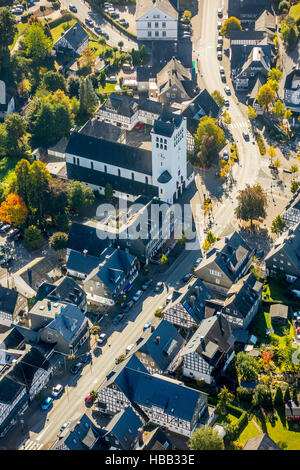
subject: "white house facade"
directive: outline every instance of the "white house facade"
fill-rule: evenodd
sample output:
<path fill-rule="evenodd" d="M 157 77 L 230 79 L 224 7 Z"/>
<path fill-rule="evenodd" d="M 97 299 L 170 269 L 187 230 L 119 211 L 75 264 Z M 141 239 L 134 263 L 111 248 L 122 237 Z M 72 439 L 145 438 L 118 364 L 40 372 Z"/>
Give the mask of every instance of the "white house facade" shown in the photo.
<path fill-rule="evenodd" d="M 178 13 L 171 3 L 167 0 L 137 0 L 136 21 L 136 25 L 137 39 L 141 41 L 150 40 L 148 41 L 157 40 L 177 40 L 178 32 Z"/>

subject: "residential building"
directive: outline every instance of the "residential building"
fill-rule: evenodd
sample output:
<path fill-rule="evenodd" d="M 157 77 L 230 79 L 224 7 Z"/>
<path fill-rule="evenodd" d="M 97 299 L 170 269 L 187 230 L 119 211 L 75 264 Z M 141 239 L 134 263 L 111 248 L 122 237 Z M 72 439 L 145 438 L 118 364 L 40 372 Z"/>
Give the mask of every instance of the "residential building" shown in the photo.
<path fill-rule="evenodd" d="M 27 408 L 28 396 L 25 385 L 14 380 L 6 376 L 0 378 L 0 438 L 4 437 L 12 426 L 16 423 L 20 414 Z"/>
<path fill-rule="evenodd" d="M 143 432 L 143 430 L 140 431 L 137 443 L 134 450 L 153 450 L 157 451 L 174 450 L 171 442 L 165 433 L 160 427 L 156 427 L 151 431 Z"/>
<path fill-rule="evenodd" d="M 263 284 L 257 280 L 253 273 L 251 273 L 237 281 L 237 283 L 232 285 L 227 293 L 227 297 L 221 310 L 221 312 L 231 324 L 231 328 L 246 328 L 250 324 L 257 312 L 262 302 L 262 292 Z"/>
<path fill-rule="evenodd" d="M 299 113 L 300 111 L 300 68 L 291 71 L 286 77 L 284 88 L 284 103 L 286 108 L 294 112 Z"/>
<path fill-rule="evenodd" d="M 67 304 L 63 301 L 59 302 L 54 302 L 48 299 L 44 298 L 43 300 L 38 300 L 33 306 L 30 310 L 28 315 L 30 324 L 30 329 L 37 332 L 43 328 L 51 322 L 64 308 Z"/>
<path fill-rule="evenodd" d="M 84 49 L 88 46 L 89 42 L 89 35 L 80 24 L 77 22 L 67 30 L 54 44 L 54 48 L 58 54 L 70 53 L 76 55 L 80 55 Z"/>
<path fill-rule="evenodd" d="M 84 291 L 72 278 L 68 277 L 63 277 L 56 285 L 47 283 L 43 283 L 38 289 L 36 297 L 35 302 L 42 300 L 47 299 L 53 302 L 65 302 L 76 306 L 85 313 L 87 309 L 86 299 L 86 295 Z"/>
<path fill-rule="evenodd" d="M 86 254 L 86 252 L 82 253 L 74 250 L 70 250 L 66 265 L 67 271 L 69 275 L 77 278 L 84 279 L 99 265 L 99 257 L 90 256 Z"/>
<path fill-rule="evenodd" d="M 113 125 L 121 129 L 127 129 L 132 130 L 134 126 L 138 123 L 138 101 L 132 97 L 128 95 L 120 94 L 116 93 L 112 93 L 103 104 L 98 107 L 97 116 L 100 121 L 104 121 L 105 123 Z M 106 138 L 105 136 L 102 137 Z"/>
<path fill-rule="evenodd" d="M 204 393 L 185 386 L 179 381 L 158 375 L 151 375 L 134 355 L 128 361 L 124 361 L 110 373 L 98 390 L 98 396 L 99 406 L 107 412 L 114 414 L 131 404 L 137 412 L 152 422 L 160 426 L 164 426 L 170 431 L 190 437 L 198 425 L 202 415 L 207 408 L 207 395 Z"/>
<path fill-rule="evenodd" d="M 73 222 L 70 228 L 68 236 L 67 249 L 67 260 L 71 251 L 75 251 L 93 257 L 99 257 L 106 248 L 110 245 L 110 241 L 108 238 L 104 239 L 100 239 L 97 234 L 97 231 L 95 227 L 90 225 Z M 74 277 L 80 277 L 79 275 Z"/>
<path fill-rule="evenodd" d="M 154 330 L 149 329 L 144 332 L 143 336 L 137 342 L 137 346 L 132 351 L 151 374 L 155 373 L 162 374 L 172 373 L 179 366 L 180 351 L 184 343 L 184 339 L 178 332 L 174 325 L 163 319 Z"/>
<path fill-rule="evenodd" d="M 283 233 L 275 242 L 273 246 L 265 258 L 265 262 L 268 275 L 271 276 L 280 273 L 284 276 L 288 282 L 292 283 L 300 277 L 300 223 L 297 223 L 294 227 Z"/>
<path fill-rule="evenodd" d="M 255 21 L 257 21 L 266 9 L 270 11 L 271 4 L 270 0 L 229 0 L 228 5 L 228 17 L 234 16 L 238 18 L 242 23 L 243 29 L 248 29 L 255 27 Z"/>
<path fill-rule="evenodd" d="M 9 326 L 13 323 L 18 321 L 28 309 L 26 297 L 19 293 L 15 290 L 0 286 L 0 324 Z"/>
<path fill-rule="evenodd" d="M 93 118 L 89 120 L 80 128 L 79 132 L 85 135 L 100 138 L 105 138 L 105 139 L 113 142 L 126 143 L 126 134 L 123 128 L 116 125 L 115 123 L 111 124 L 109 122 L 105 122 L 105 119 L 102 121 L 99 115 L 97 118 Z M 114 93 L 112 93 L 106 101 L 105 104 L 109 101 L 109 102 L 113 99 L 111 98 Z M 118 109 L 119 113 L 122 110 Z M 125 96 L 124 94 L 119 96 Z"/>
<path fill-rule="evenodd" d="M 196 84 L 192 78 L 191 72 L 183 66 L 179 60 L 173 57 L 157 75 L 157 97 L 158 101 L 165 104 L 180 103 L 187 101 L 194 97 Z"/>
<path fill-rule="evenodd" d="M 88 321 L 83 312 L 77 307 L 74 305 L 68 304 L 63 307 L 60 310 L 51 321 L 40 330 L 39 333 L 40 340 L 46 343 L 55 345 L 54 347 L 55 351 L 68 355 L 71 354 L 75 354 L 79 348 L 89 337 L 89 328 Z"/>
<path fill-rule="evenodd" d="M 239 68 L 235 69 L 234 79 L 233 82 L 237 90 L 242 91 L 248 91 L 252 89 L 255 85 L 258 80 L 265 83 L 267 80 L 268 73 L 271 68 L 271 48 L 257 45 L 253 47 L 247 59 Z"/>
<path fill-rule="evenodd" d="M 292 227 L 299 222 L 300 222 L 300 194 L 295 194 L 291 200 L 290 200 L 285 209 L 282 215 L 285 221 L 285 226 L 287 229 Z"/>
<path fill-rule="evenodd" d="M 229 363 L 232 359 L 234 354 L 233 352 L 234 338 L 231 332 L 230 324 L 224 315 L 219 313 L 214 316 L 203 320 L 197 330 L 186 345 L 181 352 L 182 362 L 182 372 L 184 376 L 198 380 L 203 380 L 209 384 L 215 383 L 217 377 L 220 372 L 224 371 Z"/>
<path fill-rule="evenodd" d="M 0 346 L 1 350 L 23 350 L 25 346 L 25 339 L 23 335 L 18 330 L 16 327 L 12 327 L 0 332 Z"/>
<path fill-rule="evenodd" d="M 0 80 L 0 119 L 4 120 L 7 115 L 15 111 L 15 102 L 13 97 L 8 93 L 7 94 L 6 86 L 5 82 L 2 80 Z"/>
<path fill-rule="evenodd" d="M 80 450 L 84 451 L 93 449 L 94 450 L 104 450 L 102 446 L 99 443 L 99 437 L 101 432 L 86 414 L 84 414 L 78 419 L 73 421 L 58 435 L 58 439 L 51 448 L 51 450 L 64 450 L 73 451 Z"/>
<path fill-rule="evenodd" d="M 129 283 L 131 285 L 138 275 L 137 264 L 137 258 L 126 251 L 117 248 L 109 247 L 102 254 L 99 258 L 99 264 L 87 277 L 84 282 L 84 287 L 87 297 L 88 304 L 91 303 L 99 305 L 114 305 L 119 296 L 126 291 L 126 287 Z"/>
<path fill-rule="evenodd" d="M 169 0 L 138 0 L 136 7 L 136 29 L 138 41 L 169 40 L 177 41 L 178 29 L 178 13 L 177 11 Z"/>
<path fill-rule="evenodd" d="M 275 322 L 276 323 L 287 323 L 288 319 L 288 306 L 283 304 L 272 304 L 270 307 L 270 311 L 269 313 L 271 321 L 271 323 Z"/>
<path fill-rule="evenodd" d="M 300 407 L 299 403 L 295 403 L 294 401 L 290 401 L 289 403 L 285 404 L 285 416 L 288 422 L 289 421 L 300 421 Z"/>
<path fill-rule="evenodd" d="M 140 417 L 136 413 L 130 405 L 117 413 L 105 427 L 102 431 L 100 439 L 105 449 L 110 450 L 130 450 L 134 449 L 139 437 L 139 431 L 143 426 L 143 422 Z"/>
<path fill-rule="evenodd" d="M 16 362 L 14 366 L 7 375 L 12 380 L 26 387 L 26 392 L 29 396 L 29 400 L 32 401 L 35 396 L 44 388 L 52 376 L 53 372 L 53 368 L 51 364 L 37 348 L 31 346 L 31 349 Z"/>
<path fill-rule="evenodd" d="M 243 450 L 253 451 L 254 450 L 260 450 L 264 451 L 275 450 L 281 450 L 281 449 L 267 434 L 263 433 L 258 436 L 255 437 L 247 440 L 243 448 Z"/>
<path fill-rule="evenodd" d="M 214 291 L 226 293 L 228 289 L 246 274 L 252 262 L 253 251 L 236 231 L 229 237 L 225 237 L 215 243 L 211 249 L 206 254 L 199 265 L 196 269 L 196 274 L 208 288 Z"/>
<path fill-rule="evenodd" d="M 178 327 L 182 327 L 186 329 L 197 327 L 203 321 L 205 314 L 205 304 L 206 300 L 211 298 L 211 295 L 203 283 L 198 278 L 189 288 L 187 292 L 183 295 L 172 295 L 176 298 L 174 301 L 168 304 L 163 313 L 163 319 Z"/>

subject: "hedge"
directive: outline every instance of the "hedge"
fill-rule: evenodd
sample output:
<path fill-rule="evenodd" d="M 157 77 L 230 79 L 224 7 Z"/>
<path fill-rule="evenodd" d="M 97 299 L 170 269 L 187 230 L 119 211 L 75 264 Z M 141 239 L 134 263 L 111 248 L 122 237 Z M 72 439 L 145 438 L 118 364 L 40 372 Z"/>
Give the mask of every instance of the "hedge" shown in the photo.
<path fill-rule="evenodd" d="M 260 152 L 261 155 L 265 155 L 266 151 L 266 149 L 264 141 L 262 137 L 259 133 L 256 133 L 255 136 L 255 138 L 257 142 Z"/>
<path fill-rule="evenodd" d="M 53 20 L 48 22 L 50 29 L 52 29 L 61 24 L 75 18 L 70 12 L 66 11 L 64 11 L 61 16 Z"/>
<path fill-rule="evenodd" d="M 228 411 L 232 411 L 232 414 L 237 414 L 239 412 L 240 416 L 235 424 L 231 424 L 232 433 L 231 438 L 232 440 L 236 440 L 242 431 L 244 427 L 246 427 L 248 423 L 248 417 L 247 412 L 233 405 L 229 404 L 228 406 L 227 404 Z"/>

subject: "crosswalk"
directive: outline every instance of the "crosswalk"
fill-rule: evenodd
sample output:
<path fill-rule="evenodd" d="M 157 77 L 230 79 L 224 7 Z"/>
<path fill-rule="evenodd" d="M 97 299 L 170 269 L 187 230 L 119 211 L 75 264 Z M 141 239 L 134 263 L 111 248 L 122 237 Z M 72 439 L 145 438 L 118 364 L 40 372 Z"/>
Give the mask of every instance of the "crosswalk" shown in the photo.
<path fill-rule="evenodd" d="M 36 450 L 40 450 L 43 445 L 43 444 L 36 442 L 37 441 L 28 440 L 25 445 L 22 446 L 18 449 L 21 450 L 32 450 L 30 451 Z"/>
<path fill-rule="evenodd" d="M 247 121 L 244 121 L 240 122 L 233 122 L 230 124 L 229 125 L 230 128 L 248 128 L 249 125 Z"/>

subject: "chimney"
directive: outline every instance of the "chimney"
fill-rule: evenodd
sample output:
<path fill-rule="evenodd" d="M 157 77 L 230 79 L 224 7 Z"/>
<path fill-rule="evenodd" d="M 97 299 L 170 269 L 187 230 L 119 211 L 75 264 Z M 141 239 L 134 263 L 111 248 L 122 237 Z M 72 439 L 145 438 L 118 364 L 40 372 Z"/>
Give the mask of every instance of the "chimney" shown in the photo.
<path fill-rule="evenodd" d="M 154 340 L 155 343 L 158 344 L 160 343 L 160 336 L 156 336 Z"/>
<path fill-rule="evenodd" d="M 196 306 L 195 305 L 195 297 L 193 294 L 191 297 L 190 295 L 189 303 L 191 306 L 192 307 Z"/>
<path fill-rule="evenodd" d="M 204 336 L 201 336 L 200 339 L 201 345 L 204 352 L 205 350 L 205 345 Z"/>
<path fill-rule="evenodd" d="M 154 325 L 152 325 L 151 327 L 151 331 L 152 333 L 155 329 Z"/>
<path fill-rule="evenodd" d="M 219 312 L 217 312 L 216 317 L 217 315 L 219 325 L 222 335 L 224 334 L 224 329 L 222 325 L 221 317 L 221 313 Z"/>
<path fill-rule="evenodd" d="M 143 428 L 139 428 L 138 431 L 138 442 L 139 446 L 142 446 L 143 444 Z"/>
<path fill-rule="evenodd" d="M 87 248 L 86 250 L 85 248 L 83 251 L 84 256 L 86 256 L 88 252 Z"/>
<path fill-rule="evenodd" d="M 51 309 L 51 302 L 48 300 L 47 304 L 49 312 Z"/>
<path fill-rule="evenodd" d="M 196 297 L 200 296 L 199 295 L 199 291 L 200 292 L 199 286 L 195 286 L 194 289 Z"/>

